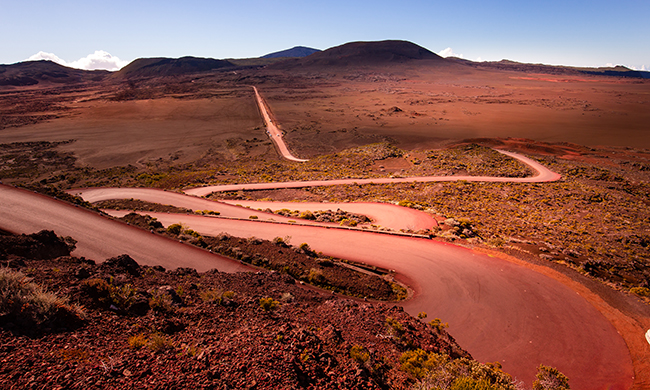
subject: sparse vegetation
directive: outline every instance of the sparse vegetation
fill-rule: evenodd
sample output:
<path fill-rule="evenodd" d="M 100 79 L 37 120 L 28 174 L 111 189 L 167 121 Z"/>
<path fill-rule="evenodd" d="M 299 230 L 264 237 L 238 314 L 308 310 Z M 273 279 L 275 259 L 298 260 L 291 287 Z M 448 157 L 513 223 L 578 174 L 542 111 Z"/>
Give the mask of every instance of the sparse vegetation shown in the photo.
<path fill-rule="evenodd" d="M 421 349 L 404 352 L 400 358 L 401 369 L 418 380 L 413 389 L 421 390 L 428 389 L 453 390 L 467 389 L 496 390 L 514 390 L 518 388 L 510 376 L 502 371 L 500 363 L 484 364 L 466 358 L 452 359 L 448 356 L 435 353 L 429 353 Z"/>
<path fill-rule="evenodd" d="M 68 299 L 46 291 L 40 286 L 30 281 L 24 274 L 6 269 L 0 269 L 0 319 L 4 322 L 12 322 L 23 327 L 23 331 L 42 331 L 46 328 L 57 327 L 65 327 L 69 328 L 77 326 L 85 317 L 85 311 L 81 306 L 69 303 Z"/>
<path fill-rule="evenodd" d="M 369 354 L 365 348 L 359 345 L 353 345 L 350 350 L 350 357 L 356 362 L 361 365 L 365 364 L 369 359 L 370 358 Z"/>
<path fill-rule="evenodd" d="M 261 298 L 259 301 L 260 308 L 266 312 L 272 312 L 276 310 L 281 306 L 280 302 L 277 301 L 269 297 L 265 297 L 267 298 Z"/>
<path fill-rule="evenodd" d="M 536 379 L 533 383 L 533 390 L 569 390 L 569 379 L 556 368 L 541 365 L 538 367 L 538 371 L 536 375 Z"/>
<path fill-rule="evenodd" d="M 435 329 L 439 332 L 449 327 L 448 323 L 443 323 L 441 319 L 440 318 L 436 318 L 429 322 L 429 324 L 430 326 Z"/>

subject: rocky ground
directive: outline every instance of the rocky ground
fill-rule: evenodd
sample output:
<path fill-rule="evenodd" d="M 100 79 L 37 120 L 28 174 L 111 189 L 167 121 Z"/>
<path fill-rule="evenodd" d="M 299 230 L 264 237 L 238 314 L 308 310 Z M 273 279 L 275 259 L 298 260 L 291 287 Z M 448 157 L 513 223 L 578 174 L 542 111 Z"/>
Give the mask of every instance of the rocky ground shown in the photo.
<path fill-rule="evenodd" d="M 0 315 L 0 388 L 222 388 L 407 388 L 416 378 L 405 371 L 399 357 L 436 352 L 454 359 L 468 356 L 443 329 L 438 320 L 430 324 L 405 314 L 400 307 L 358 302 L 304 288 L 287 275 L 275 272 L 225 274 L 214 271 L 200 274 L 192 269 L 165 270 L 161 267 L 140 266 L 125 255 L 97 264 L 94 260 L 71 257 L 68 252 L 75 242 L 61 240 L 50 231 L 28 236 L 0 235 L 0 260 L 5 268 L 2 274 L 20 272 L 49 292 L 69 299 L 61 307 L 83 305 L 74 316 L 61 317 L 62 308 L 44 316 L 25 317 L 26 309 L 12 310 L 3 294 Z"/>
<path fill-rule="evenodd" d="M 393 274 L 389 271 L 346 260 L 323 256 L 311 250 L 306 242 L 293 247 L 290 243 L 290 237 L 276 237 L 272 242 L 253 237 L 247 238 L 239 238 L 223 233 L 217 237 L 203 236 L 178 224 L 171 225 L 166 229 L 155 218 L 135 213 L 130 213 L 119 219 L 132 225 L 201 247 L 260 268 L 276 271 L 289 275 L 299 282 L 346 295 L 367 299 L 385 301 L 395 301 L 407 298 L 408 290 L 396 281 Z"/>

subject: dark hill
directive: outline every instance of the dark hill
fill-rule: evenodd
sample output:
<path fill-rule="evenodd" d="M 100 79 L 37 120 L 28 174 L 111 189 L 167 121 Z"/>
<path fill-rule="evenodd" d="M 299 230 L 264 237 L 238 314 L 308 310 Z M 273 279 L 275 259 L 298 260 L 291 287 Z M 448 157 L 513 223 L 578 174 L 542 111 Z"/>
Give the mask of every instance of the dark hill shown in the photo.
<path fill-rule="evenodd" d="M 535 73 L 557 75 L 570 75 L 575 76 L 588 75 L 639 78 L 650 79 L 650 72 L 633 70 L 623 66 L 596 68 L 587 68 L 539 64 L 522 63 L 509 60 L 494 61 L 488 62 L 476 62 L 469 60 L 454 57 L 447 60 L 469 66 L 481 69 Z"/>
<path fill-rule="evenodd" d="M 308 56 L 314 53 L 320 52 L 320 50 L 302 46 L 297 46 L 290 49 L 285 50 L 272 53 L 265 55 L 259 58 L 300 58 Z"/>
<path fill-rule="evenodd" d="M 353 42 L 331 48 L 324 51 L 315 53 L 307 57 L 296 60 L 289 60 L 276 65 L 273 67 L 301 67 L 305 68 L 336 67 L 349 67 L 383 65 L 389 65 L 410 62 L 416 60 L 433 60 L 444 64 L 446 60 L 434 53 L 422 47 L 408 41 L 388 40 L 387 41 L 369 42 Z"/>
<path fill-rule="evenodd" d="M 174 76 L 205 72 L 217 69 L 235 67 L 235 65 L 228 61 L 207 58 L 183 57 L 178 59 L 166 58 L 152 58 L 136 59 L 114 75 L 120 78 L 144 78 L 166 76 Z"/>
<path fill-rule="evenodd" d="M 31 86 L 39 84 L 69 84 L 80 83 L 88 81 L 102 81 L 110 72 L 102 70 L 89 71 L 71 68 L 60 65 L 51 61 L 42 60 L 40 61 L 29 61 L 8 65 L 0 65 L 0 86 L 18 87 L 27 86 Z"/>

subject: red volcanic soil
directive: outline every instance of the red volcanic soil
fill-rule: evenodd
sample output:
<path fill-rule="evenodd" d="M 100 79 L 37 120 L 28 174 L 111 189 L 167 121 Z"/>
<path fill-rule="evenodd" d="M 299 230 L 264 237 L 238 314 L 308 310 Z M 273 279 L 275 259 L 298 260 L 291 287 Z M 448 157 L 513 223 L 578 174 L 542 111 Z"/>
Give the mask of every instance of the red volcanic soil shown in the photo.
<path fill-rule="evenodd" d="M 42 234 L 29 236 L 0 236 L 0 263 L 25 274 L 33 281 L 86 308 L 83 320 L 58 314 L 45 321 L 31 321 L 29 326 L 22 326 L 30 318 L 21 315 L 3 316 L 0 322 L 0 388 L 60 388 L 83 389 L 124 388 L 253 388 L 262 389 L 295 388 L 366 388 L 371 389 L 408 388 L 413 381 L 399 367 L 399 358 L 407 345 L 456 357 L 469 357 L 444 330 L 439 330 L 407 314 L 399 308 L 379 304 L 359 303 L 333 295 L 303 288 L 287 275 L 266 272 L 229 274 L 212 270 L 204 273 L 188 268 L 168 269 L 139 265 L 126 255 L 112 258 L 100 264 L 63 253 L 52 254 L 51 247 L 64 246 L 54 234 Z M 272 298 L 278 305 L 276 310 L 264 311 L 259 303 L 261 298 Z M 387 318 L 397 321 L 402 330 L 399 337 L 392 337 Z M 367 356 L 357 357 L 349 352 L 355 345 Z"/>

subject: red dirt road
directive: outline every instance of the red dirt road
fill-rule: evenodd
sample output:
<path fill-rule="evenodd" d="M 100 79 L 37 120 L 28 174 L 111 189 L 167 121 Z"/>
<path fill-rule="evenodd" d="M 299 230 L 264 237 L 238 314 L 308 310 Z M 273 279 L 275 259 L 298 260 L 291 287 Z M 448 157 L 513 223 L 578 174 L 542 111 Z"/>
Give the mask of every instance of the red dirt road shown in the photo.
<path fill-rule="evenodd" d="M 633 366 L 627 346 L 612 324 L 585 299 L 564 285 L 542 274 L 506 261 L 453 245 L 427 240 L 307 226 L 223 219 L 181 214 L 148 213 L 167 225 L 181 221 L 202 234 L 214 235 L 224 231 L 240 237 L 255 236 L 266 239 L 290 235 L 294 244 L 307 242 L 315 251 L 396 270 L 415 291 L 414 298 L 402 304 L 413 315 L 423 311 L 450 324 L 450 333 L 481 362 L 501 361 L 506 371 L 530 384 L 539 364 L 555 366 L 570 377 L 574 389 L 628 389 L 633 383 Z M 130 253 L 136 260 L 168 267 L 189 266 L 202 270 L 215 267 L 226 272 L 246 269 L 241 265 L 132 228 L 48 198 L 1 185 L 0 226 L 15 232 L 31 232 L 43 228 L 54 229 L 59 235 L 70 235 L 80 240 L 77 254 L 101 260 L 119 253 Z M 537 177 L 523 179 L 501 178 L 469 178 L 484 181 L 541 181 L 557 179 L 557 175 L 541 167 Z M 201 209 L 206 200 L 159 191 L 159 195 L 189 202 L 180 206 Z M 97 189 L 107 196 L 111 189 Z M 447 180 L 466 180 L 459 177 L 446 177 Z M 116 254 L 107 254 L 112 247 Z"/>
<path fill-rule="evenodd" d="M 166 225 L 181 221 L 202 234 L 215 235 L 224 232 L 243 237 L 254 236 L 266 239 L 289 235 L 293 244 L 307 242 L 316 251 L 395 270 L 406 278 L 406 282 L 415 289 L 414 299 L 401 303 L 412 316 L 424 311 L 432 318 L 439 317 L 450 324 L 449 333 L 478 360 L 484 362 L 501 361 L 506 371 L 530 385 L 539 364 L 555 366 L 570 377 L 572 387 L 578 389 L 628 389 L 634 380 L 631 359 L 625 343 L 616 330 L 594 307 L 578 294 L 554 280 L 534 271 L 460 247 L 428 240 L 313 227 L 271 224 L 260 222 L 239 221 L 180 214 L 148 213 Z"/>
<path fill-rule="evenodd" d="M 275 189 L 286 188 L 301 188 L 333 185 L 372 184 L 427 182 L 465 181 L 478 182 L 514 182 L 518 183 L 531 182 L 546 182 L 555 181 L 561 178 L 561 176 L 542 165 L 531 159 L 513 152 L 498 150 L 498 151 L 522 162 L 537 172 L 536 176 L 521 178 L 474 176 L 435 176 L 400 178 L 347 179 L 331 180 L 307 181 L 264 183 L 223 185 L 199 187 L 185 190 L 186 194 L 198 196 L 205 196 L 214 192 L 247 190 Z"/>
<path fill-rule="evenodd" d="M 424 213 L 411 209 L 390 204 L 370 203 L 328 203 L 306 202 L 266 202 L 244 201 L 214 201 L 167 191 L 148 188 L 86 188 L 68 191 L 73 195 L 77 195 L 92 203 L 112 199 L 127 199 L 131 198 L 156 203 L 188 208 L 195 211 L 202 210 L 211 210 L 220 212 L 220 216 L 226 217 L 247 218 L 254 216 L 261 220 L 272 220 L 282 222 L 295 221 L 295 218 L 287 218 L 274 214 L 257 211 L 258 208 L 277 210 L 284 208 L 303 211 L 332 210 L 341 209 L 349 212 L 363 214 L 373 219 L 373 223 L 380 226 L 396 230 L 405 229 L 417 230 L 428 229 L 437 224 L 432 217 Z M 333 223 L 318 223 L 306 220 L 299 220 L 300 224 L 337 225 Z"/>
<path fill-rule="evenodd" d="M 257 104 L 266 125 L 267 133 L 276 146 L 281 155 L 287 160 L 299 162 L 305 162 L 306 160 L 297 158 L 291 154 L 282 137 L 282 133 L 272 120 L 268 111 L 265 103 L 258 91 L 257 88 L 253 86 L 256 97 Z"/>
<path fill-rule="evenodd" d="M 79 241 L 73 255 L 86 257 L 98 261 L 123 254 L 128 254 L 139 263 L 149 265 L 161 265 L 170 269 L 181 267 L 191 267 L 201 271 L 206 271 L 213 268 L 226 272 L 233 272 L 251 270 L 238 262 L 208 252 L 189 245 L 182 244 L 100 216 L 90 211 L 31 192 L 6 186 L 0 184 L 0 228 L 17 233 L 31 233 L 44 229 L 54 230 L 59 236 L 70 236 Z"/>

